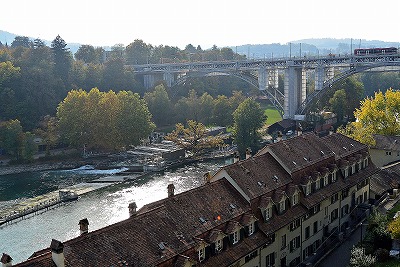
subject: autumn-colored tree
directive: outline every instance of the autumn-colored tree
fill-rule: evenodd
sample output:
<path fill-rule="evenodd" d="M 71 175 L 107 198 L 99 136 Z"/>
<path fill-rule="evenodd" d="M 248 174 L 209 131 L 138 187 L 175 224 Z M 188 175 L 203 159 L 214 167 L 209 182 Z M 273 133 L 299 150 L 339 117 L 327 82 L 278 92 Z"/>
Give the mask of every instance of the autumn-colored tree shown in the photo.
<path fill-rule="evenodd" d="M 374 145 L 373 134 L 390 135 L 400 135 L 400 91 L 388 89 L 385 94 L 381 92 L 376 92 L 374 98 L 367 98 L 361 102 L 361 107 L 354 112 L 355 119 L 357 120 L 347 125 L 346 128 L 339 131 L 363 143 L 370 145 Z"/>
<path fill-rule="evenodd" d="M 388 225 L 388 230 L 390 233 L 392 238 L 395 239 L 400 239 L 400 217 L 397 217 L 397 218 L 391 221 Z"/>
<path fill-rule="evenodd" d="M 166 136 L 165 139 L 175 142 L 179 146 L 193 153 L 193 155 L 198 155 L 205 151 L 206 149 L 220 147 L 223 143 L 223 139 L 221 135 L 213 136 L 208 135 L 206 127 L 202 123 L 191 120 L 187 121 L 187 128 L 181 123 L 176 124 L 175 130 Z"/>

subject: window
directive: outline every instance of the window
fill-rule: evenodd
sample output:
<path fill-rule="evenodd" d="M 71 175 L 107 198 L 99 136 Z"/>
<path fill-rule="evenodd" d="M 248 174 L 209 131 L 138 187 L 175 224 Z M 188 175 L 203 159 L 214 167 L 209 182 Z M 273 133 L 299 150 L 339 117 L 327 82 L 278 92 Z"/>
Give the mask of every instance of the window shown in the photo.
<path fill-rule="evenodd" d="M 266 256 L 266 265 L 267 267 L 271 267 L 275 265 L 275 253 L 272 253 Z"/>
<path fill-rule="evenodd" d="M 323 181 L 323 186 L 327 186 L 329 182 L 328 175 L 325 175 Z"/>
<path fill-rule="evenodd" d="M 282 213 L 285 211 L 285 199 L 282 199 L 279 203 L 279 212 Z"/>
<path fill-rule="evenodd" d="M 332 182 L 335 182 L 336 180 L 336 171 L 334 171 L 330 174 L 332 174 Z"/>
<path fill-rule="evenodd" d="M 249 236 L 253 234 L 254 232 L 254 222 L 251 222 L 248 226 L 248 234 Z"/>
<path fill-rule="evenodd" d="M 272 218 L 272 208 L 270 207 L 268 208 L 266 208 L 264 212 L 264 216 L 266 222 L 267 221 L 271 218 Z"/>
<path fill-rule="evenodd" d="M 308 239 L 310 236 L 310 226 L 307 226 L 305 229 L 305 239 Z"/>
<path fill-rule="evenodd" d="M 386 151 L 386 155 L 391 155 L 391 151 Z"/>
<path fill-rule="evenodd" d="M 337 193 L 332 196 L 331 197 L 331 204 L 335 203 L 338 199 L 338 193 Z"/>
<path fill-rule="evenodd" d="M 239 240 L 239 231 L 235 231 L 233 234 L 233 244 L 236 244 Z"/>
<path fill-rule="evenodd" d="M 299 227 L 300 225 L 300 219 L 298 219 L 294 221 L 290 224 L 290 231 L 292 231 Z"/>
<path fill-rule="evenodd" d="M 201 262 L 202 261 L 205 259 L 205 247 L 203 247 L 199 249 L 198 252 L 199 261 Z"/>
<path fill-rule="evenodd" d="M 284 249 L 286 246 L 286 234 L 282 236 L 281 241 L 281 249 Z"/>
<path fill-rule="evenodd" d="M 305 194 L 308 195 L 311 193 L 311 183 L 309 182 L 306 186 L 306 190 Z"/>
<path fill-rule="evenodd" d="M 290 252 L 292 252 L 299 247 L 300 247 L 300 236 L 298 236 L 294 238 L 290 241 Z"/>
<path fill-rule="evenodd" d="M 315 190 L 318 190 L 320 187 L 321 181 L 320 183 L 320 178 L 318 178 L 315 183 Z"/>
<path fill-rule="evenodd" d="M 342 217 L 349 213 L 349 205 L 347 204 L 341 208 Z"/>
<path fill-rule="evenodd" d="M 343 191 L 342 189 L 342 200 L 346 198 L 347 196 L 348 198 L 349 190 L 348 189 L 344 189 Z"/>
<path fill-rule="evenodd" d="M 318 231 L 318 221 L 315 221 L 313 225 L 313 230 L 314 236 Z"/>
<path fill-rule="evenodd" d="M 298 192 L 295 192 L 292 197 L 292 206 L 294 206 L 299 203 L 299 196 Z"/>
<path fill-rule="evenodd" d="M 218 239 L 215 243 L 215 252 L 217 252 L 217 253 L 221 251 L 222 251 L 223 247 L 223 243 L 222 239 Z"/>
<path fill-rule="evenodd" d="M 336 209 L 332 211 L 331 214 L 331 221 L 333 221 L 337 219 L 338 217 L 338 209 Z"/>

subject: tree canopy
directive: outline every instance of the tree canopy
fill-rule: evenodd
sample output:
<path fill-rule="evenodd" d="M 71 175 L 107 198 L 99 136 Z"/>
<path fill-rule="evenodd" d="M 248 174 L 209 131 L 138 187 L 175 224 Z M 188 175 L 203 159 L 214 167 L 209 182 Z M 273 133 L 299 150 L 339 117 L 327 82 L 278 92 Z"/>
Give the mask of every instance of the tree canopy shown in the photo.
<path fill-rule="evenodd" d="M 193 153 L 193 155 L 198 155 L 210 148 L 214 148 L 223 145 L 223 139 L 221 135 L 213 136 L 209 135 L 205 126 L 201 123 L 193 120 L 188 120 L 186 129 L 182 123 L 177 123 L 174 130 L 164 138 L 167 140 L 173 141 L 181 147 Z"/>
<path fill-rule="evenodd" d="M 349 123 L 344 129 L 338 130 L 343 133 L 363 143 L 370 145 L 374 145 L 373 134 L 392 135 L 400 135 L 400 91 L 389 89 L 384 93 L 380 92 L 376 92 L 374 97 L 367 98 L 361 102 L 360 108 L 355 110 L 354 115 L 357 121 Z"/>
<path fill-rule="evenodd" d="M 128 91 L 121 91 L 117 93 L 110 90 L 109 92 L 100 92 L 97 88 L 93 88 L 89 93 L 80 89 L 70 91 L 64 101 L 59 104 L 57 111 L 57 116 L 59 120 L 59 127 L 63 137 L 70 144 L 76 147 L 80 147 L 84 146 L 95 149 L 122 149 L 130 145 L 137 145 L 152 132 L 155 126 L 151 121 L 151 115 L 143 99 L 140 99 L 139 95 Z"/>
<path fill-rule="evenodd" d="M 242 156 L 244 154 L 247 148 L 249 148 L 253 151 L 257 151 L 260 137 L 258 130 L 262 128 L 267 118 L 264 114 L 264 112 L 261 107 L 260 104 L 249 98 L 240 104 L 233 114 L 234 120 L 234 131 L 235 141 L 238 147 L 238 151 Z"/>

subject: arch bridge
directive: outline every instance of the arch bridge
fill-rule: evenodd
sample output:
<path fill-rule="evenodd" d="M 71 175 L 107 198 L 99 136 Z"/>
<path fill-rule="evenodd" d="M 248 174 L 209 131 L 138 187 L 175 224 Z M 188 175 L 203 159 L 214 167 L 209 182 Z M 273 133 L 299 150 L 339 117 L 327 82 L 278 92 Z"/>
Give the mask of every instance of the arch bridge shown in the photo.
<path fill-rule="evenodd" d="M 202 77 L 214 75 L 231 75 L 248 82 L 265 94 L 280 113 L 283 118 L 302 119 L 313 100 L 318 99 L 335 83 L 357 73 L 371 70 L 384 71 L 400 71 L 400 54 L 375 54 L 362 56 L 348 55 L 330 55 L 322 57 L 308 57 L 272 59 L 265 59 L 234 61 L 202 62 L 137 65 L 132 65 L 134 73 L 143 77 L 143 81 L 146 88 L 152 88 L 159 81 L 165 81 L 169 88 L 182 83 L 191 77 Z M 284 73 L 284 93 L 278 90 L 278 73 Z M 307 92 L 307 79 L 314 78 L 315 86 L 313 92 Z"/>

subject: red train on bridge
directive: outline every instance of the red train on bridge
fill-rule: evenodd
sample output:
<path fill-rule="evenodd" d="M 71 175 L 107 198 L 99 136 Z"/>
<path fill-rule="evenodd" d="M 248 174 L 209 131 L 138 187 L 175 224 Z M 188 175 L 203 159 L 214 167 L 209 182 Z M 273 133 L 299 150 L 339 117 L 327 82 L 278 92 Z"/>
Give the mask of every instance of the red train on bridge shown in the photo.
<path fill-rule="evenodd" d="M 358 56 L 373 55 L 391 54 L 395 54 L 398 53 L 398 49 L 395 47 L 389 47 L 385 48 L 367 48 L 355 49 L 354 51 L 354 55 Z"/>

